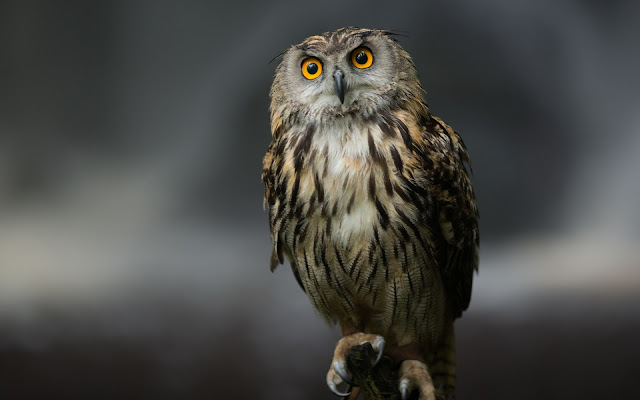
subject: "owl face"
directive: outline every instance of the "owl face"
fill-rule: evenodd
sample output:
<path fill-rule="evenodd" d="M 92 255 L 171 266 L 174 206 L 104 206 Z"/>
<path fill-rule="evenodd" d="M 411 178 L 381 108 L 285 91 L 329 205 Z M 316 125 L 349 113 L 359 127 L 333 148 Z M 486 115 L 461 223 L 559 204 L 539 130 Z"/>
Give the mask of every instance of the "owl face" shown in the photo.
<path fill-rule="evenodd" d="M 274 101 L 283 104 L 321 116 L 342 115 L 349 112 L 373 112 L 382 107 L 390 108 L 405 93 L 414 90 L 417 79 L 414 66 L 409 56 L 386 31 L 354 28 L 346 28 L 309 38 L 285 52 L 282 61 L 278 67 L 271 94 Z"/>

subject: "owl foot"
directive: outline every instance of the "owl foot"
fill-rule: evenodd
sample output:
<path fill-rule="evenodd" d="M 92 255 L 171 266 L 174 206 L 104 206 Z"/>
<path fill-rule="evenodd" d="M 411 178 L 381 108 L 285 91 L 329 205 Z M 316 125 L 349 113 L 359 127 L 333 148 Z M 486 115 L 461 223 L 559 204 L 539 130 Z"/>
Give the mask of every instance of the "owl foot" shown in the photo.
<path fill-rule="evenodd" d="M 414 390 L 418 390 L 419 394 L 418 400 L 436 400 L 435 390 L 430 376 L 425 363 L 415 360 L 406 360 L 401 363 L 400 370 L 399 389 L 403 400 L 408 400 L 410 395 Z"/>
<path fill-rule="evenodd" d="M 372 347 L 378 354 L 376 359 L 374 365 L 380 360 L 384 351 L 385 341 L 383 337 L 378 335 L 359 332 L 344 337 L 337 342 L 332 363 L 327 375 L 326 380 L 327 384 L 332 392 L 339 396 L 348 396 L 351 392 L 342 393 L 337 387 L 343 383 L 352 386 L 352 382 L 346 367 L 346 357 L 349 351 L 352 347 L 360 345 L 364 343 L 370 343 Z"/>

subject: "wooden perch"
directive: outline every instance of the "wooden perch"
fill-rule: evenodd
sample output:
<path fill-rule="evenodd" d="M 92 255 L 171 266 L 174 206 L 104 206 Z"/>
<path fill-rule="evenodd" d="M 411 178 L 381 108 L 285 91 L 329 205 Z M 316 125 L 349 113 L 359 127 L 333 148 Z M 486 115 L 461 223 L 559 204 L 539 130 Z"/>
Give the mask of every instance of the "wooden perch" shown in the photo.
<path fill-rule="evenodd" d="M 398 388 L 398 369 L 393 364 L 389 358 L 383 357 L 377 365 L 372 368 L 372 365 L 375 360 L 377 355 L 370 343 L 366 343 L 351 348 L 347 356 L 347 367 L 353 378 L 354 385 L 358 387 L 360 395 L 359 397 L 354 389 L 352 396 L 348 399 L 362 398 L 366 400 L 401 400 L 401 395 Z M 417 399 L 417 391 L 410 396 L 410 399 Z"/>

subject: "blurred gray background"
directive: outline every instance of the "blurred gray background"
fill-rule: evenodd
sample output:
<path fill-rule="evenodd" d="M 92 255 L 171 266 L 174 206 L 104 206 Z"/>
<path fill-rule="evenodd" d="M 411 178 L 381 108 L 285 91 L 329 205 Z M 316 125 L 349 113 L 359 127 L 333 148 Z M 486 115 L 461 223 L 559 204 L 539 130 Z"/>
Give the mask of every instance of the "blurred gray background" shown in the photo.
<path fill-rule="evenodd" d="M 333 399 L 323 380 L 339 333 L 316 316 L 286 265 L 271 275 L 268 266 L 270 248 L 266 214 L 262 211 L 261 159 L 269 142 L 268 91 L 277 61 L 268 62 L 286 48 L 313 34 L 349 25 L 401 30 L 400 42 L 414 58 L 432 111 L 460 131 L 470 151 L 481 218 L 481 262 L 470 309 L 458 323 L 459 399 L 568 399 L 639 398 L 640 318 L 640 78 L 640 3 L 629 0 L 602 1 L 502 0 L 322 2 L 96 1 L 4 1 L 0 3 L 0 399 Z"/>

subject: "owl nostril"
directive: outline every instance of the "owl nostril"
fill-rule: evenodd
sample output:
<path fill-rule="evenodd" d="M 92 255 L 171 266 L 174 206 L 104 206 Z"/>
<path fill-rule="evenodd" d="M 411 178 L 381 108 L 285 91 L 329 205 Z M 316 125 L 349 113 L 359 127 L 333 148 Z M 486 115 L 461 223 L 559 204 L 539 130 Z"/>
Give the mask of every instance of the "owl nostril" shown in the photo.
<path fill-rule="evenodd" d="M 341 104 L 344 104 L 344 74 L 340 69 L 336 69 L 333 75 L 335 84 L 336 91 L 340 100 Z"/>

